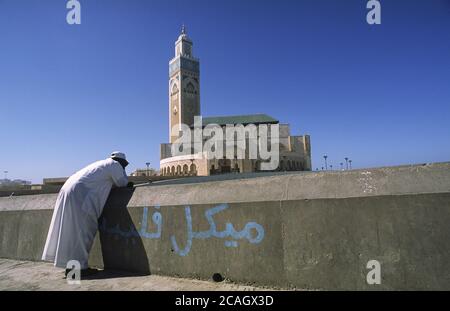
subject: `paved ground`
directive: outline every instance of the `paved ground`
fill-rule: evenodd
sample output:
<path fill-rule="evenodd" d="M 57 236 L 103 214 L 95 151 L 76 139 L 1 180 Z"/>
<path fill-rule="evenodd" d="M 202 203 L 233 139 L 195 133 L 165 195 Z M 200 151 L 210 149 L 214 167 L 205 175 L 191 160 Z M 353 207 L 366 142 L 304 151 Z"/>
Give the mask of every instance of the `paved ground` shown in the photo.
<path fill-rule="evenodd" d="M 135 275 L 128 273 L 116 271 L 101 271 L 89 280 L 82 280 L 80 285 L 69 285 L 65 279 L 62 270 L 54 267 L 51 263 L 22 261 L 4 259 L 0 259 L 0 290 L 90 290 L 140 290 L 153 291 L 180 290 L 184 291 L 199 290 L 216 291 L 249 290 L 247 291 L 260 290 L 268 290 L 267 288 L 239 285 L 227 282 L 222 282 L 218 283 L 198 280 L 175 278 L 155 275 L 143 276 Z"/>

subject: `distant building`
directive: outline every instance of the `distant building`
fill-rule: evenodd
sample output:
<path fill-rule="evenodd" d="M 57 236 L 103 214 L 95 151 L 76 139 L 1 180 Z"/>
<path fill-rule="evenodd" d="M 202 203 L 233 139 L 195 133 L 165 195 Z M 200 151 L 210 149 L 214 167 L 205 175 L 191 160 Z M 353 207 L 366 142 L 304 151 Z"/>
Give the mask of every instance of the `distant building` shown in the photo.
<path fill-rule="evenodd" d="M 0 188 L 17 189 L 26 189 L 30 188 L 31 184 L 31 182 L 26 180 L 16 179 L 12 180 L 8 179 L 4 178 L 6 179 L 0 179 Z"/>
<path fill-rule="evenodd" d="M 182 31 L 175 44 L 175 56 L 169 63 L 169 143 L 161 144 L 160 153 L 160 174 L 164 176 L 185 176 L 198 175 L 202 176 L 232 172 L 239 173 L 261 171 L 261 160 L 249 158 L 247 149 L 244 159 L 240 159 L 236 156 L 211 159 L 205 152 L 199 153 L 193 152 L 187 155 L 172 155 L 172 145 L 181 137 L 175 132 L 171 132 L 172 128 L 185 124 L 193 128 L 195 116 L 201 116 L 200 107 L 200 77 L 199 60 L 193 56 L 192 47 L 193 43 L 188 37 L 183 27 Z M 202 117 L 202 127 L 211 124 L 216 124 L 224 129 L 226 125 L 271 124 L 279 124 L 279 164 L 276 170 L 285 171 L 298 171 L 311 170 L 311 148 L 309 135 L 297 136 L 291 136 L 289 124 L 280 124 L 278 120 L 265 114 L 254 114 L 250 115 L 221 116 L 217 117 Z M 249 141 L 245 140 L 247 146 Z"/>
<path fill-rule="evenodd" d="M 137 169 L 129 175 L 134 177 L 143 176 L 154 176 L 158 175 L 158 173 L 155 169 L 151 168 L 147 169 L 146 168 L 144 169 Z"/>

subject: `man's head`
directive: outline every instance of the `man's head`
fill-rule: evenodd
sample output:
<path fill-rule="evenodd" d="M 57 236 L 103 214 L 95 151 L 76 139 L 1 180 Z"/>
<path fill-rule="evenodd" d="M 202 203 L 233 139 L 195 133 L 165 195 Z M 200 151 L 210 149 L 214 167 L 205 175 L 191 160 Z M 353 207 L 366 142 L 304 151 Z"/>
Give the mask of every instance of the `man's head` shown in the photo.
<path fill-rule="evenodd" d="M 110 157 L 114 160 L 120 163 L 124 169 L 129 163 L 126 159 L 126 158 L 125 154 L 119 151 L 114 151 L 116 152 L 112 152 Z"/>

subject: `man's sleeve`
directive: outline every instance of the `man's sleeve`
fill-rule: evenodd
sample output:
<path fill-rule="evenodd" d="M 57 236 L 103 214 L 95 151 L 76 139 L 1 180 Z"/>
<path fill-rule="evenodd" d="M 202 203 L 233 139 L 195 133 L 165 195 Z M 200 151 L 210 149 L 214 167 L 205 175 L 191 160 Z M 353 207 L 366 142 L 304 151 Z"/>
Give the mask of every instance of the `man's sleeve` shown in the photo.
<path fill-rule="evenodd" d="M 114 165 L 112 165 L 112 177 L 114 184 L 118 187 L 123 187 L 127 186 L 128 182 L 128 178 L 125 171 L 119 163 L 114 163 Z"/>

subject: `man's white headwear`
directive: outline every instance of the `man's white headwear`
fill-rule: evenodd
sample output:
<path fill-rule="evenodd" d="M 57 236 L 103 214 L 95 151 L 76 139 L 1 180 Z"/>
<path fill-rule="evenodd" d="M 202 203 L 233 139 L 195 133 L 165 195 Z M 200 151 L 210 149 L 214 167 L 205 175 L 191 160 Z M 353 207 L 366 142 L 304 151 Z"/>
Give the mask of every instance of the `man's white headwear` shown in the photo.
<path fill-rule="evenodd" d="M 126 156 L 123 152 L 117 151 L 113 151 L 115 152 L 112 152 L 110 157 L 113 158 L 117 158 L 126 160 Z"/>

